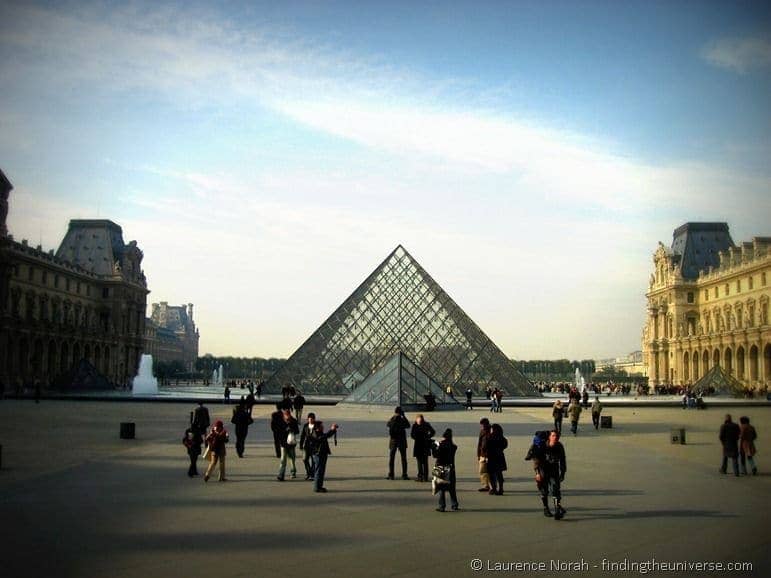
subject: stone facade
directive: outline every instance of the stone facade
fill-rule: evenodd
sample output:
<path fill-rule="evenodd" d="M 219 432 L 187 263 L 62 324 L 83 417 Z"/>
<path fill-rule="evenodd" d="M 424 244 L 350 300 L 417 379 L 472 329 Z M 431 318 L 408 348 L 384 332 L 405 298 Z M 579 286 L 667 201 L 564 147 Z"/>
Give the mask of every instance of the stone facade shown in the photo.
<path fill-rule="evenodd" d="M 643 332 L 643 352 L 651 385 L 688 385 L 694 383 L 717 364 L 741 382 L 745 388 L 765 392 L 771 385 L 771 327 L 769 323 L 769 300 L 771 296 L 771 237 L 756 237 L 737 246 L 732 241 L 726 223 L 687 223 L 675 230 L 672 247 L 668 248 L 660 243 L 653 257 L 654 272 L 651 276 L 647 296 L 648 315 Z"/>
<path fill-rule="evenodd" d="M 167 302 L 152 303 L 152 316 L 146 320 L 145 329 L 145 353 L 152 354 L 154 360 L 163 362 L 180 361 L 188 372 L 195 372 L 195 365 L 198 355 L 199 334 L 193 319 L 193 304 L 178 306 L 169 306 Z"/>
<path fill-rule="evenodd" d="M 67 234 L 56 253 L 29 246 L 26 241 L 18 242 L 6 233 L 0 237 L 0 380 L 8 387 L 40 383 L 45 388 L 83 359 L 87 360 L 112 383 L 118 386 L 127 386 L 137 371 L 143 344 L 147 286 L 141 263 L 143 256 L 135 241 L 124 244 L 121 227 L 109 220 L 71 220 Z M 0 183 L 7 189 L 2 196 L 6 200 L 11 187 L 3 174 Z M 6 231 L 4 218 L 0 230 Z"/>

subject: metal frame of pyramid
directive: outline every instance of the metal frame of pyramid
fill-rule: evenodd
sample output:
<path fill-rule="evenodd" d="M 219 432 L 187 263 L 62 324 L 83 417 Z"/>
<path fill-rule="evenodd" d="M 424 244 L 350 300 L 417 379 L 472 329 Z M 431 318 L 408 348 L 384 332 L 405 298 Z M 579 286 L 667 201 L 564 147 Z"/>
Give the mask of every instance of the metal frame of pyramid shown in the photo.
<path fill-rule="evenodd" d="M 739 397 L 743 395 L 744 391 L 744 386 L 740 381 L 729 374 L 717 363 L 701 378 L 691 386 L 691 390 L 707 390 L 713 387 L 716 395 L 729 395 Z"/>
<path fill-rule="evenodd" d="M 523 396 L 541 396 L 536 389 L 498 348 L 400 244 L 384 260 L 290 357 L 265 385 L 268 392 L 279 392 L 282 387 L 290 385 L 304 392 L 323 394 L 348 394 L 355 385 L 349 377 L 355 375 L 369 376 L 400 350 L 444 387 L 450 385 L 456 393 L 463 392 L 469 387 L 479 395 L 487 385 L 500 388 L 506 395 Z"/>
<path fill-rule="evenodd" d="M 426 404 L 425 395 L 431 392 L 434 396 L 436 409 L 461 409 L 465 408 L 452 396 L 448 395 L 436 381 L 405 354 L 399 351 L 388 359 L 381 367 L 374 372 L 355 388 L 353 392 L 341 402 L 342 404 L 401 406 L 406 409 L 413 410 L 423 408 Z"/>

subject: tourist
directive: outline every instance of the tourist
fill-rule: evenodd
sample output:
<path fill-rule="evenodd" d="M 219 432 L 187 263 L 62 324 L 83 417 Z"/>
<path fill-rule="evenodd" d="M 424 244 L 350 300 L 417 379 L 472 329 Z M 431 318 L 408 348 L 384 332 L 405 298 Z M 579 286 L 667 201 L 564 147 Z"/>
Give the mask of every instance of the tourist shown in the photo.
<path fill-rule="evenodd" d="M 756 451 L 754 442 L 757 436 L 754 426 L 750 425 L 750 418 L 743 415 L 740 419 L 740 463 L 742 472 L 745 476 L 748 473 L 747 464 L 750 466 L 752 475 L 757 475 L 757 468 L 754 459 Z"/>
<path fill-rule="evenodd" d="M 396 451 L 400 452 L 402 469 L 402 479 L 408 480 L 406 451 L 407 449 L 406 430 L 410 428 L 410 424 L 400 406 L 396 406 L 394 414 L 386 424 L 389 434 L 389 457 L 388 474 L 387 479 L 394 480 L 394 464 Z"/>
<path fill-rule="evenodd" d="M 487 465 L 486 447 L 486 442 L 491 432 L 490 423 L 488 418 L 482 418 L 480 421 L 480 429 L 477 450 L 477 457 L 479 472 L 481 486 L 478 491 L 483 492 L 488 492 L 491 488 L 489 475 Z"/>
<path fill-rule="evenodd" d="M 495 393 L 494 391 L 495 398 L 496 412 L 501 413 L 502 411 L 502 407 L 503 391 L 500 389 L 496 388 Z"/>
<path fill-rule="evenodd" d="M 568 415 L 570 419 L 571 427 L 571 431 L 573 435 L 577 435 L 577 430 L 580 414 L 581 416 L 582 409 L 580 404 L 576 398 L 572 398 L 568 408 Z"/>
<path fill-rule="evenodd" d="M 504 451 L 508 446 L 508 442 L 503 433 L 501 424 L 493 424 L 491 427 L 491 432 L 486 441 L 486 448 L 487 466 L 490 483 L 489 495 L 503 495 L 503 473 L 507 468 Z"/>
<path fill-rule="evenodd" d="M 223 403 L 225 404 L 229 404 L 230 400 L 231 391 L 229 385 L 226 385 L 224 389 L 224 396 Z"/>
<path fill-rule="evenodd" d="M 295 416 L 298 423 L 302 420 L 302 411 L 306 402 L 305 398 L 299 390 L 292 401 L 295 411 Z"/>
<path fill-rule="evenodd" d="M 599 427 L 600 417 L 603 407 L 600 401 L 598 396 L 596 396 L 594 401 L 591 407 L 592 421 L 596 431 Z"/>
<path fill-rule="evenodd" d="M 554 429 L 561 433 L 562 422 L 564 417 L 563 404 L 561 400 L 556 400 L 553 406 L 552 411 L 554 423 Z"/>
<path fill-rule="evenodd" d="M 190 461 L 190 465 L 188 469 L 188 476 L 191 477 L 198 476 L 197 465 L 197 461 L 202 452 L 202 447 L 203 439 L 201 435 L 191 427 L 185 430 L 185 434 L 182 441 L 187 450 Z"/>
<path fill-rule="evenodd" d="M 299 428 L 297 420 L 292 415 L 291 410 L 285 408 L 282 412 L 282 420 L 283 426 L 279 432 L 280 454 L 280 462 L 279 471 L 277 477 L 277 481 L 284 481 L 287 462 L 290 461 L 290 472 L 292 480 L 296 478 L 296 454 L 297 436 L 299 436 Z"/>
<path fill-rule="evenodd" d="M 332 454 L 328 442 L 328 438 L 335 435 L 339 426 L 337 424 L 333 424 L 328 432 L 324 432 L 323 421 L 316 421 L 313 429 L 310 435 L 311 443 L 311 449 L 313 457 L 314 477 L 314 492 L 326 493 L 327 489 L 324 486 L 325 473 L 328 456 Z"/>
<path fill-rule="evenodd" d="M 221 420 L 217 420 L 206 438 L 210 462 L 204 476 L 204 481 L 208 482 L 210 476 L 216 464 L 219 464 L 219 481 L 226 481 L 225 468 L 226 444 L 229 440 L 228 433 Z"/>
<path fill-rule="evenodd" d="M 281 453 L 280 434 L 284 427 L 283 412 L 282 402 L 276 403 L 276 411 L 273 412 L 270 417 L 270 427 L 273 437 L 275 453 L 277 458 L 281 458 Z"/>
<path fill-rule="evenodd" d="M 413 456 L 416 458 L 418 475 L 416 481 L 421 482 L 429 482 L 428 469 L 428 458 L 431 452 L 432 444 L 432 438 L 436 433 L 433 427 L 424 418 L 423 414 L 418 414 L 411 430 L 411 438 L 414 440 L 413 445 Z"/>
<path fill-rule="evenodd" d="M 307 422 L 303 427 L 300 438 L 300 448 L 304 451 L 303 462 L 305 468 L 306 474 L 305 480 L 312 480 L 314 476 L 313 460 L 312 455 L 311 440 L 310 435 L 314 428 L 315 424 L 315 413 L 309 412 L 307 418 Z"/>
<path fill-rule="evenodd" d="M 247 409 L 249 415 L 251 418 L 253 411 L 253 407 L 256 402 L 253 390 L 253 387 L 250 383 L 249 393 L 245 399 L 245 405 Z"/>
<path fill-rule="evenodd" d="M 566 511 L 561 504 L 561 484 L 564 480 L 567 468 L 565 450 L 559 439 L 560 433 L 553 429 L 549 434 L 548 441 L 534 452 L 532 457 L 535 473 L 535 480 L 542 500 L 544 516 L 553 517 L 558 520 L 564 517 Z M 548 496 L 551 495 L 554 501 L 554 515 L 550 510 Z"/>
<path fill-rule="evenodd" d="M 248 428 L 253 422 L 253 420 L 244 401 L 242 401 L 234 408 L 231 423 L 235 424 L 236 442 L 236 450 L 239 458 L 243 458 L 245 446 L 245 440 L 248 434 Z"/>
<path fill-rule="evenodd" d="M 450 493 L 451 509 L 456 512 L 459 508 L 456 491 L 455 456 L 457 448 L 452 439 L 452 430 L 448 428 L 444 433 L 442 439 L 436 446 L 434 452 L 436 459 L 435 465 L 449 467 L 449 483 L 441 484 L 436 485 L 439 495 L 437 511 L 444 512 L 446 508 L 446 492 Z"/>
<path fill-rule="evenodd" d="M 200 401 L 197 408 L 191 413 L 190 424 L 193 431 L 202 437 L 206 434 L 206 432 L 210 425 L 210 417 L 209 412 L 202 401 Z"/>
<path fill-rule="evenodd" d="M 731 457 L 735 476 L 739 477 L 738 454 L 738 443 L 740 436 L 740 429 L 738 425 L 733 422 L 730 414 L 726 414 L 724 422 L 720 429 L 719 438 L 722 444 L 723 454 L 720 472 L 724 474 L 727 473 L 727 460 Z"/>

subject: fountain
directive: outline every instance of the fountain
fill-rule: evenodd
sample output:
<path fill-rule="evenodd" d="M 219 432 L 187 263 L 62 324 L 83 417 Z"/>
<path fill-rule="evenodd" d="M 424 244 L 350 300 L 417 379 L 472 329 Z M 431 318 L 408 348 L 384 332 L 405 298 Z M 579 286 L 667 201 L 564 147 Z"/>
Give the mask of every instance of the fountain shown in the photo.
<path fill-rule="evenodd" d="M 574 383 L 576 390 L 582 394 L 586 388 L 585 380 L 581 374 L 579 368 L 575 368 L 575 374 Z"/>
<path fill-rule="evenodd" d="M 132 395 L 157 395 L 159 392 L 157 379 L 153 376 L 152 369 L 153 362 L 151 354 L 142 354 L 140 361 L 139 370 L 137 376 L 133 379 Z"/>
<path fill-rule="evenodd" d="M 217 384 L 218 385 L 222 386 L 224 382 L 223 379 L 223 366 L 224 365 L 220 364 L 218 369 L 218 373 Z"/>

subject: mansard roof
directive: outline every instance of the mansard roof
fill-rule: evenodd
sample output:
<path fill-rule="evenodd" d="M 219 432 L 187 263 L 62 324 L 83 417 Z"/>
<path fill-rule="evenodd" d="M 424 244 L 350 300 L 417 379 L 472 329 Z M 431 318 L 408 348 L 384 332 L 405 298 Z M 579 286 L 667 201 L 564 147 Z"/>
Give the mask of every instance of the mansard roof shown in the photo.
<path fill-rule="evenodd" d="M 66 234 L 56 254 L 57 258 L 63 259 L 101 276 L 110 276 L 114 274 L 114 266 L 116 262 L 121 263 L 124 255 L 135 243 L 128 245 L 124 243 L 121 227 L 112 221 L 104 219 L 71 220 Z"/>
<path fill-rule="evenodd" d="M 723 222 L 688 222 L 674 230 L 671 251 L 679 258 L 679 267 L 683 278 L 689 280 L 697 279 L 700 271 L 706 270 L 710 267 L 718 267 L 720 263 L 719 253 L 733 247 L 734 243 L 730 235 L 728 224 Z"/>

